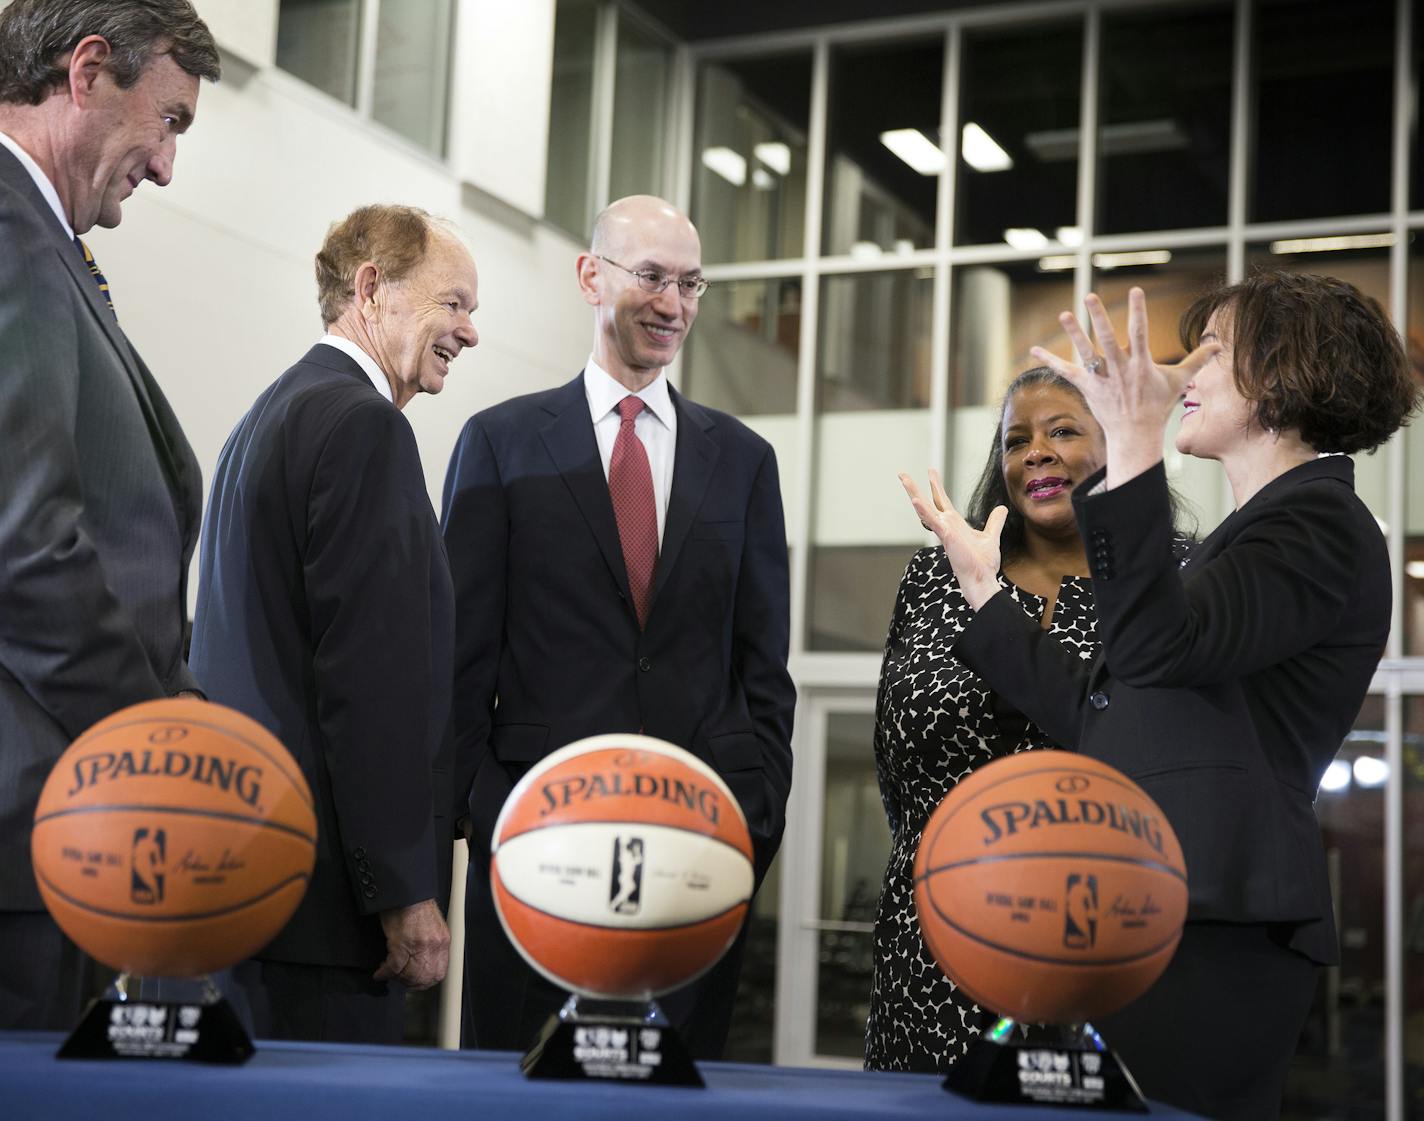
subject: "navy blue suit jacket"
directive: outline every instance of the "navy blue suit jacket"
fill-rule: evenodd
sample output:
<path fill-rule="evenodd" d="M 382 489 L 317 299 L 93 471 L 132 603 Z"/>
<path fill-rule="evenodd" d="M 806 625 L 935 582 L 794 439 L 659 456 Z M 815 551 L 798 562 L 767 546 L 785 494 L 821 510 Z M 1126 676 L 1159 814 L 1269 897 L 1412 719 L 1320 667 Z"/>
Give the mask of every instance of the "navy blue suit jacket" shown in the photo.
<path fill-rule="evenodd" d="M 210 699 L 238 709 L 265 725 L 294 754 L 314 792 L 318 822 L 318 856 L 311 884 L 292 921 L 257 957 L 303 964 L 375 968 L 386 956 L 379 911 L 448 897 L 452 845 L 449 724 L 454 609 L 450 577 L 411 426 L 350 357 L 333 347 L 317 345 L 262 394 L 229 438 L 220 456 L 203 531 L 192 659 Z"/>
<path fill-rule="evenodd" d="M 791 775 L 791 735 L 795 693 L 786 666 L 789 634 L 787 549 L 776 461 L 771 446 L 737 420 L 671 393 L 678 420 L 672 485 L 647 629 L 639 632 L 615 522 L 581 375 L 560 388 L 510 400 L 473 416 L 459 438 L 446 479 L 443 521 L 458 607 L 454 715 L 458 774 L 470 790 L 473 862 L 488 862 L 488 841 L 502 803 L 517 778 L 535 762 L 570 742 L 599 733 L 640 731 L 684 747 L 711 765 L 728 783 L 748 819 L 761 876 L 780 845 Z"/>

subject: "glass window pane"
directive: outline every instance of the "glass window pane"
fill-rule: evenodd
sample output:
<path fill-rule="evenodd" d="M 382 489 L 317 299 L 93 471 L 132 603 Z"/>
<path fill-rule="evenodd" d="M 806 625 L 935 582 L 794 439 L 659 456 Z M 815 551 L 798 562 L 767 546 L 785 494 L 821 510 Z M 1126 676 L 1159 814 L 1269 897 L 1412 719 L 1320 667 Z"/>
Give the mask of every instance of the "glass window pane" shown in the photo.
<path fill-rule="evenodd" d="M 806 643 L 811 650 L 881 651 L 899 580 L 922 532 L 898 482 L 899 471 L 923 472 L 929 464 L 930 331 L 934 280 L 930 268 L 902 271 L 826 277 L 822 282 L 817 382 L 816 441 Z"/>
<path fill-rule="evenodd" d="M 594 52 L 596 9 L 591 0 L 559 0 L 556 8 L 545 204 L 545 218 L 582 241 L 590 235 L 592 222 L 590 183 Z"/>
<path fill-rule="evenodd" d="M 700 70 L 692 216 L 701 234 L 704 263 L 801 257 L 804 241 L 807 130 L 810 106 L 811 58 L 808 54 L 789 57 L 762 58 L 705 64 Z"/>
<path fill-rule="evenodd" d="M 756 895 L 746 924 L 747 937 L 729 1034 L 722 1058 L 726 1061 L 769 1064 L 773 1061 L 777 976 L 777 951 L 780 884 L 782 859 L 779 855 L 774 860 Z"/>
<path fill-rule="evenodd" d="M 1062 336 L 1056 315 L 1073 305 L 1073 276 L 1070 258 L 1066 267 L 1055 261 L 1020 261 L 978 266 L 961 266 L 954 268 L 950 348 L 951 407 L 948 467 L 945 476 L 952 501 L 964 509 L 984 467 L 995 431 L 1001 397 L 1015 375 L 1036 365 L 1028 350 L 1038 344 L 1056 349 Z"/>
<path fill-rule="evenodd" d="M 1308 238 L 1288 239 L 1247 247 L 1248 269 L 1265 269 L 1328 275 L 1349 282 L 1379 302 L 1386 312 L 1390 313 L 1388 253 L 1394 237 L 1385 233 L 1368 233 L 1337 238 Z M 1373 454 L 1354 455 L 1356 492 L 1383 525 L 1389 510 L 1388 444 Z M 1410 439 L 1408 429 L 1395 439 Z"/>
<path fill-rule="evenodd" d="M 1406 695 L 1403 699 L 1403 794 L 1407 824 L 1403 834 L 1404 857 L 1403 939 L 1405 960 L 1403 1007 L 1404 1024 L 1405 1094 L 1405 1117 L 1424 1118 L 1424 837 L 1415 824 L 1424 805 L 1424 695 Z"/>
<path fill-rule="evenodd" d="M 1420 101 L 1420 81 L 1424 74 L 1424 0 L 1412 0 L 1412 60 L 1410 89 L 1413 119 L 1418 120 Z M 1410 173 L 1409 208 L 1415 210 L 1424 209 L 1424 140 L 1418 128 L 1413 128 L 1410 135 L 1412 154 Z"/>
<path fill-rule="evenodd" d="M 444 153 L 449 87 L 449 69 L 453 19 L 451 0 L 380 0 L 377 35 L 372 113 L 374 119 L 440 156 Z"/>
<path fill-rule="evenodd" d="M 683 359 L 683 388 L 696 401 L 741 417 L 764 414 L 795 414 L 801 311 L 801 278 L 774 280 L 721 281 L 712 284 L 701 299 L 696 327 L 688 336 Z"/>
<path fill-rule="evenodd" d="M 1103 65 L 1098 142 L 1099 168 L 1096 229 L 1100 234 L 1226 224 L 1234 13 L 1230 6 L 1163 13 L 1106 14 L 1103 26 Z M 1175 80 L 1161 81 L 1162 59 L 1170 58 Z"/>
<path fill-rule="evenodd" d="M 1403 582 L 1404 650 L 1405 655 L 1424 655 L 1424 419 L 1418 418 L 1401 433 L 1405 446 L 1405 570 Z M 1416 378 L 1424 385 L 1424 244 L 1416 234 L 1410 247 L 1406 346 Z"/>
<path fill-rule="evenodd" d="M 360 24 L 360 0 L 281 0 L 279 9 L 276 60 L 278 66 L 348 105 L 354 105 L 356 98 L 356 60 L 358 51 Z"/>
<path fill-rule="evenodd" d="M 1314 805 L 1322 830 L 1328 869 L 1337 912 L 1341 952 L 1340 967 L 1320 970 L 1316 996 L 1289 1071 L 1281 1116 L 1287 1118 L 1384 1117 L 1384 955 L 1383 848 L 1384 786 L 1377 782 L 1385 744 L 1383 698 L 1370 695 L 1337 757 L 1338 766 L 1328 772 Z M 1353 1103 L 1343 1114 L 1341 1103 Z"/>
<path fill-rule="evenodd" d="M 821 412 L 873 409 L 925 408 L 930 396 L 930 336 L 933 290 L 933 269 L 921 269 L 826 277 L 822 280 L 818 365 L 818 405 Z"/>
<path fill-rule="evenodd" d="M 945 164 L 940 136 L 940 106 L 944 55 L 942 38 L 926 42 L 840 49 L 833 55 L 827 152 L 823 249 L 828 253 L 878 256 L 882 252 L 904 252 L 934 246 L 937 185 Z"/>
<path fill-rule="evenodd" d="M 1251 219 L 1265 221 L 1380 212 L 1389 210 L 1393 94 L 1394 0 L 1260 0 L 1255 11 L 1256 66 L 1254 156 Z"/>
<path fill-rule="evenodd" d="M 874 920 L 877 900 L 889 853 L 889 835 L 877 782 L 872 744 L 874 717 L 869 713 L 830 713 L 827 719 L 826 766 L 821 857 L 821 919 L 838 927 L 820 932 L 815 1054 L 862 1058 L 872 973 Z"/>
<path fill-rule="evenodd" d="M 976 32 L 966 36 L 963 51 L 960 125 L 957 133 L 956 243 L 989 244 L 1037 235 L 1053 240 L 1060 229 L 1073 228 L 1076 222 L 1082 31 L 1078 22 L 999 32 Z"/>
<path fill-rule="evenodd" d="M 664 144 L 668 131 L 668 94 L 670 51 L 663 43 L 637 28 L 624 13 L 619 16 L 609 199 L 613 200 L 634 194 L 663 195 Z"/>

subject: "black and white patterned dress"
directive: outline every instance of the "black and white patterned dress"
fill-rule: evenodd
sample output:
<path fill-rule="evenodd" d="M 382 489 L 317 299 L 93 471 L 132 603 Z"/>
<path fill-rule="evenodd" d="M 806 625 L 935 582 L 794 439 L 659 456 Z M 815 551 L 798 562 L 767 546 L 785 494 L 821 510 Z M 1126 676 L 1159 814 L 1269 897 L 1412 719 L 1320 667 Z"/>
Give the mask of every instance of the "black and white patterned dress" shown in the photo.
<path fill-rule="evenodd" d="M 877 698 L 874 746 L 879 784 L 892 835 L 892 848 L 878 907 L 874 939 L 874 972 L 866 1041 L 866 1069 L 944 1072 L 992 1019 L 959 991 L 933 961 L 921 939 L 913 892 L 913 864 L 926 820 L 952 787 L 976 768 L 1006 754 L 1052 745 L 1043 732 L 994 695 L 976 675 L 952 656 L 953 643 L 972 614 L 941 547 L 918 550 L 901 581 L 889 632 Z M 1059 588 L 1050 631 L 1062 645 L 1089 661 L 1096 656 L 1095 609 L 1089 577 L 1066 577 Z M 1045 600 L 1013 585 L 1000 573 L 999 582 L 1033 619 L 1041 618 Z"/>

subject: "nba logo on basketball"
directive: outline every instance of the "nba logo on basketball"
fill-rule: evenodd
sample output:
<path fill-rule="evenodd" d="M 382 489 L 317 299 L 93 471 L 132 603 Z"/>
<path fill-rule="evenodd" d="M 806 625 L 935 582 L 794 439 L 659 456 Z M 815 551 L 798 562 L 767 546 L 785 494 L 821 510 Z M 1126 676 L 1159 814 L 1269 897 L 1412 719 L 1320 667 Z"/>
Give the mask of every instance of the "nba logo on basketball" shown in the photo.
<path fill-rule="evenodd" d="M 1095 945 L 1097 932 L 1098 898 L 1097 875 L 1068 874 L 1065 892 L 1066 904 L 1064 911 L 1064 934 L 1063 939 L 1065 947 L 1076 949 L 1090 949 Z"/>
<path fill-rule="evenodd" d="M 150 830 L 146 827 L 139 827 L 134 833 L 132 848 L 131 873 L 131 898 L 133 902 L 143 904 L 163 903 L 166 859 L 166 835 L 163 829 Z"/>
<path fill-rule="evenodd" d="M 641 894 L 643 871 L 643 839 L 636 837 L 620 837 L 614 837 L 614 845 L 609 907 L 615 913 L 622 915 L 638 914 L 641 906 Z"/>

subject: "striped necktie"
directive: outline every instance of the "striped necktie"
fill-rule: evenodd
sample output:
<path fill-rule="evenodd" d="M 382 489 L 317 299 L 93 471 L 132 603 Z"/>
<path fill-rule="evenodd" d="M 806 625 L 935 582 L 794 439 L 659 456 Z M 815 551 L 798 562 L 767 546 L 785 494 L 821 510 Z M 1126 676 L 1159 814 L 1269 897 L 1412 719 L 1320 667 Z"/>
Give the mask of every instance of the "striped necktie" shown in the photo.
<path fill-rule="evenodd" d="M 111 313 L 117 322 L 117 316 L 111 296 L 108 283 L 87 245 L 76 235 L 73 241 L 79 250 L 91 275 L 98 287 L 100 294 Z"/>

